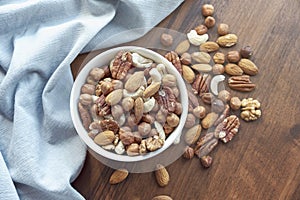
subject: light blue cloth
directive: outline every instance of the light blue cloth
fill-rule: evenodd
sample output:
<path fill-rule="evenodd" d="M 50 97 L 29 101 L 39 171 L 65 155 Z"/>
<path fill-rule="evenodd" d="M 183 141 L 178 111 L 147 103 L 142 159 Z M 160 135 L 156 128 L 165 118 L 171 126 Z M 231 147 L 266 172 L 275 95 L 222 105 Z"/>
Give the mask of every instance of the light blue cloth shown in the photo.
<path fill-rule="evenodd" d="M 107 38 L 114 34 L 134 28 L 147 27 L 153 27 L 174 10 L 183 0 L 126 0 L 122 1 L 114 0 L 99 1 L 85 0 L 80 1 L 62 0 L 46 0 L 42 1 L 34 0 L 0 0 L 0 7 L 0 199 L 7 199 L 11 200 L 18 199 L 84 199 L 69 183 L 75 180 L 81 169 L 85 158 L 86 150 L 76 133 L 71 121 L 69 109 L 69 96 L 73 81 L 70 64 L 79 53 L 92 50 Z M 120 37 L 114 44 L 128 41 L 139 37 L 143 32 Z"/>

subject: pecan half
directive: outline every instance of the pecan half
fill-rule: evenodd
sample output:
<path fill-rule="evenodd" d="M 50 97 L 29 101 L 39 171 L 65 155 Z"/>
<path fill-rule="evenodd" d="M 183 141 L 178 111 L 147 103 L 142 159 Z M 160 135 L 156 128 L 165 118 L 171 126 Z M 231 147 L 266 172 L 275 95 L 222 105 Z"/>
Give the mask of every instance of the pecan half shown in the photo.
<path fill-rule="evenodd" d="M 181 75 L 182 75 L 182 67 L 180 59 L 177 53 L 173 51 L 169 52 L 165 55 L 165 57 L 166 59 L 172 63 Z"/>
<path fill-rule="evenodd" d="M 207 156 L 218 144 L 218 139 L 217 139 L 213 137 L 213 138 L 209 140 L 208 138 L 206 142 L 206 138 L 205 140 L 205 144 L 204 142 L 203 145 L 199 147 L 199 145 L 197 150 L 195 150 L 195 154 L 200 158 L 204 157 L 202 156 Z"/>
<path fill-rule="evenodd" d="M 209 88 L 211 77 L 209 74 L 202 74 L 198 73 L 192 85 L 193 90 L 194 94 L 198 94 L 200 95 L 204 93 L 207 93 L 209 90 Z"/>
<path fill-rule="evenodd" d="M 251 82 L 250 77 L 249 75 L 242 75 L 240 76 L 231 76 L 228 80 L 229 87 L 234 90 L 245 92 L 248 92 L 254 90 L 256 86 L 255 84 Z"/>
<path fill-rule="evenodd" d="M 235 115 L 231 115 L 223 120 L 223 122 L 218 125 L 215 130 L 215 136 L 217 137 L 225 143 L 226 143 L 232 140 L 232 139 L 238 132 L 239 127 L 240 125 L 239 118 Z"/>
<path fill-rule="evenodd" d="M 96 99 L 95 103 L 97 106 L 97 114 L 102 117 L 107 115 L 111 113 L 111 109 L 110 105 L 109 105 L 105 102 L 105 98 L 104 94 L 101 94 L 97 100 Z"/>
<path fill-rule="evenodd" d="M 117 79 L 119 80 L 124 79 L 127 74 L 128 70 L 131 68 L 132 64 L 132 56 L 130 52 L 128 52 L 120 51 L 115 57 L 113 61 L 111 62 L 110 66 L 110 70 L 112 78 Z"/>
<path fill-rule="evenodd" d="M 78 103 L 78 109 L 82 123 L 85 129 L 88 130 L 89 126 L 92 121 L 92 119 L 87 108 L 85 107 L 80 103 Z"/>
<path fill-rule="evenodd" d="M 111 119 L 104 119 L 106 120 L 101 120 L 100 123 L 101 130 L 104 131 L 109 130 L 114 132 L 115 134 L 118 133 L 119 129 L 119 125 L 118 124 L 115 120 Z"/>
<path fill-rule="evenodd" d="M 175 111 L 176 107 L 176 97 L 173 92 L 173 91 L 170 87 L 164 86 L 159 92 L 155 94 L 154 98 L 155 98 L 159 105 L 163 106 L 164 109 L 171 113 L 173 113 Z"/>
<path fill-rule="evenodd" d="M 189 101 L 192 105 L 193 108 L 199 106 L 199 102 L 197 97 L 194 95 L 196 94 L 194 94 L 190 91 L 188 91 L 188 97 Z"/>

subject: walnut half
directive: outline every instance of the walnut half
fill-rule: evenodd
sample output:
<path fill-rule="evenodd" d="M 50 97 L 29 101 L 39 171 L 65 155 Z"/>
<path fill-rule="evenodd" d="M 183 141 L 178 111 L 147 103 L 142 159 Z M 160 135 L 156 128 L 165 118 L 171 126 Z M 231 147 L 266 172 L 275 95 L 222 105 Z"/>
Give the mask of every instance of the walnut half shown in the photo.
<path fill-rule="evenodd" d="M 240 124 L 238 117 L 235 115 L 231 115 L 223 120 L 223 122 L 218 125 L 215 130 L 215 136 L 221 140 L 225 143 L 226 143 L 232 140 L 232 139 L 238 132 L 238 131 Z"/>

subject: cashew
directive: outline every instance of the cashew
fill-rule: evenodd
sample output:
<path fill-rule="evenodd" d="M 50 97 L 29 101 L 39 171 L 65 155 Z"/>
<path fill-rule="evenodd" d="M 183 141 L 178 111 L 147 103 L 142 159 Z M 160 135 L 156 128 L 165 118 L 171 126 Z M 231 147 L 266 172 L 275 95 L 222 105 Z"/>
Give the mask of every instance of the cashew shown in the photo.
<path fill-rule="evenodd" d="M 125 114 L 123 113 L 117 121 L 119 125 L 119 126 L 123 126 L 125 124 L 126 120 Z"/>
<path fill-rule="evenodd" d="M 153 62 L 151 59 L 144 58 L 144 57 L 137 53 L 132 53 L 132 58 L 133 66 L 137 67 L 138 68 L 147 68 L 151 66 Z"/>
<path fill-rule="evenodd" d="M 155 105 L 155 101 L 156 101 L 154 97 L 152 97 L 147 101 L 145 101 L 143 105 L 144 105 L 144 111 L 142 112 L 146 113 L 150 112 L 154 107 Z"/>
<path fill-rule="evenodd" d="M 102 130 L 99 122 L 95 121 L 96 122 L 92 122 L 89 126 L 89 129 L 91 133 L 96 134 L 100 133 L 101 131 Z"/>
<path fill-rule="evenodd" d="M 123 143 L 121 142 L 123 141 L 119 141 L 119 142 L 116 146 L 114 150 L 115 150 L 116 153 L 121 155 L 122 154 L 125 152 L 125 148 Z"/>
<path fill-rule="evenodd" d="M 158 71 L 159 71 L 161 75 L 167 74 L 167 72 L 166 68 L 164 64 L 161 63 L 156 66 L 156 67 Z"/>
<path fill-rule="evenodd" d="M 159 122 L 155 121 L 154 124 L 155 127 L 159 135 L 159 138 L 163 140 L 164 142 L 166 138 L 166 137 L 163 127 Z"/>
<path fill-rule="evenodd" d="M 158 70 L 159 69 L 154 68 L 150 70 L 149 73 L 151 77 L 152 81 L 152 83 L 155 82 L 161 82 L 162 76 Z"/>
<path fill-rule="evenodd" d="M 218 75 L 214 76 L 211 80 L 210 87 L 211 91 L 214 95 L 218 95 L 219 91 L 218 93 L 218 87 L 219 83 L 225 80 L 225 76 L 223 75 Z"/>
<path fill-rule="evenodd" d="M 123 96 L 124 98 L 129 97 L 134 98 L 132 99 L 136 99 L 138 97 L 142 96 L 145 89 L 145 88 L 146 87 L 142 86 L 135 92 L 132 93 L 128 92 L 125 88 L 123 91 Z"/>
<path fill-rule="evenodd" d="M 115 146 L 112 144 L 107 145 L 101 146 L 103 149 L 108 150 L 115 150 Z"/>
<path fill-rule="evenodd" d="M 191 30 L 188 34 L 187 32 L 187 36 L 190 43 L 196 46 L 198 46 L 207 41 L 209 37 L 208 38 L 208 34 L 198 35 L 196 31 L 195 30 Z"/>

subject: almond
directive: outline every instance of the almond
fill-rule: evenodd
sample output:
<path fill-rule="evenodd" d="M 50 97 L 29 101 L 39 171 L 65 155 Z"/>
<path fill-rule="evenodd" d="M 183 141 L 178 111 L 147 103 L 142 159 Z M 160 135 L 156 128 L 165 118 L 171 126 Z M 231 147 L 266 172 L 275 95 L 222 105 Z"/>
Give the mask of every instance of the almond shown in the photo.
<path fill-rule="evenodd" d="M 114 132 L 109 130 L 105 130 L 107 131 L 104 131 L 96 135 L 94 139 L 94 142 L 99 145 L 102 146 L 110 144 L 114 141 L 115 137 Z"/>
<path fill-rule="evenodd" d="M 190 145 L 190 144 L 194 144 L 198 139 L 201 133 L 202 129 L 201 125 L 196 125 L 191 128 L 186 131 L 184 138 L 186 143 Z"/>
<path fill-rule="evenodd" d="M 200 51 L 205 52 L 213 52 L 219 50 L 219 45 L 215 42 L 211 41 L 207 41 L 209 42 L 206 42 L 200 45 Z"/>
<path fill-rule="evenodd" d="M 170 181 L 170 177 L 168 172 L 165 167 L 160 164 L 158 164 L 156 168 L 157 168 L 155 172 L 156 179 L 159 186 L 164 187 L 167 185 L 168 185 L 169 181 Z"/>
<path fill-rule="evenodd" d="M 208 53 L 204 52 L 193 52 L 191 55 L 192 59 L 198 63 L 208 64 L 210 62 L 211 58 L 211 57 Z"/>
<path fill-rule="evenodd" d="M 225 72 L 230 75 L 236 76 L 237 75 L 241 75 L 243 74 L 243 70 L 237 65 L 232 63 L 227 63 L 229 64 L 225 65 Z"/>
<path fill-rule="evenodd" d="M 109 181 L 110 184 L 117 184 L 125 180 L 127 177 L 129 173 L 126 169 L 117 169 L 119 170 L 115 170 L 112 174 Z"/>
<path fill-rule="evenodd" d="M 199 72 L 210 72 L 212 70 L 212 66 L 209 64 L 195 64 L 191 66 L 192 69 L 193 67 L 193 69 L 198 71 Z"/>
<path fill-rule="evenodd" d="M 208 114 L 207 114 L 205 118 L 201 121 L 202 127 L 205 129 L 207 129 L 213 126 L 214 122 L 217 120 L 218 116 L 218 114 L 213 112 L 212 112 Z"/>
<path fill-rule="evenodd" d="M 159 195 L 154 197 L 153 196 L 152 200 L 171 200 L 173 199 L 169 196 L 165 195 Z"/>
<path fill-rule="evenodd" d="M 180 55 L 186 52 L 187 52 L 190 47 L 190 44 L 188 40 L 183 40 L 185 41 L 180 42 L 176 48 L 175 47 L 175 52 Z"/>
<path fill-rule="evenodd" d="M 195 78 L 195 74 L 193 70 L 188 66 L 186 65 L 182 65 L 183 74 L 183 78 L 189 83 L 193 83 L 193 82 Z"/>
<path fill-rule="evenodd" d="M 126 82 L 124 88 L 125 86 L 125 89 L 129 92 L 134 92 L 141 86 L 142 86 L 145 80 L 144 79 L 144 72 L 142 71 L 137 71 L 139 72 L 135 72 L 133 75 L 132 74 Z"/>
<path fill-rule="evenodd" d="M 161 85 L 161 82 L 154 82 L 152 83 L 147 87 L 143 93 L 143 97 L 146 98 L 153 96 L 156 92 L 158 92 L 159 89 Z"/>
<path fill-rule="evenodd" d="M 136 123 L 138 123 L 141 119 L 143 115 L 144 107 L 144 103 L 142 98 L 140 97 L 139 97 L 135 100 L 134 111 L 135 116 L 136 120 Z"/>
<path fill-rule="evenodd" d="M 241 59 L 238 64 L 239 66 L 244 72 L 245 73 L 249 75 L 256 75 L 258 73 L 258 69 L 257 67 L 251 60 L 247 59 Z"/>
<path fill-rule="evenodd" d="M 119 103 L 122 98 L 123 94 L 123 90 L 122 89 L 119 89 L 115 90 L 111 92 L 106 96 L 105 101 L 108 105 L 115 105 Z"/>
<path fill-rule="evenodd" d="M 228 35 L 221 36 L 218 38 L 216 42 L 220 45 L 218 46 L 225 47 L 230 47 L 236 44 L 238 40 L 238 37 L 234 34 L 226 34 Z"/>

